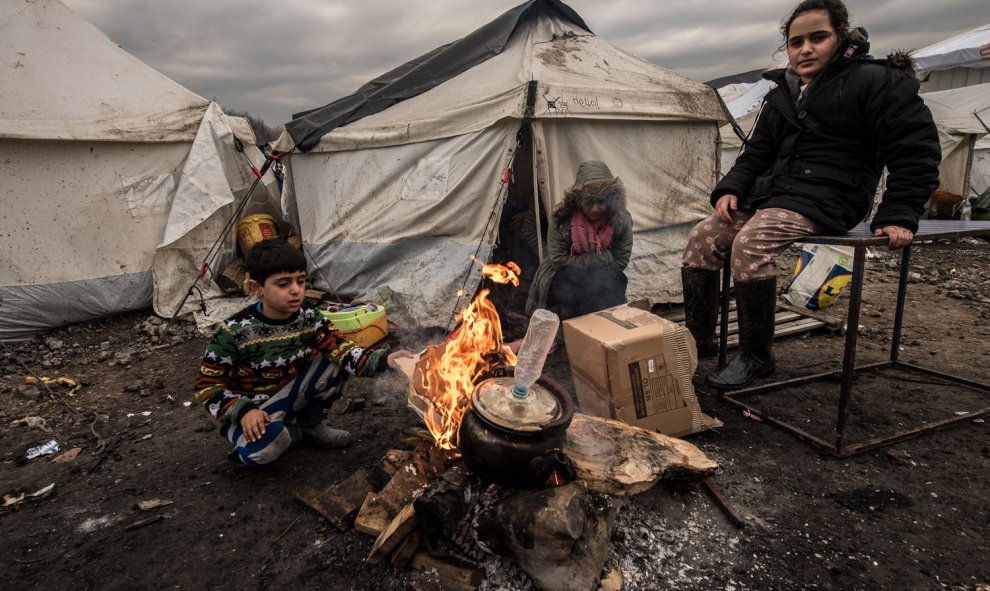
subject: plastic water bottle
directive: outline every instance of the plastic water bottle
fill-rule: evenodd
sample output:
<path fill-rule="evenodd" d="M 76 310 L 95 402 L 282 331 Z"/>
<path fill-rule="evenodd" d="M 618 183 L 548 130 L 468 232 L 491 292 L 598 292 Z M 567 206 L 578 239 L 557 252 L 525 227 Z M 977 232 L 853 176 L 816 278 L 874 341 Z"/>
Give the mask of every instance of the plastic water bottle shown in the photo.
<path fill-rule="evenodd" d="M 514 381 L 513 394 L 518 397 L 526 397 L 529 393 L 529 389 L 540 377 L 547 355 L 555 340 L 560 320 L 557 315 L 547 309 L 537 309 L 532 316 L 525 336 L 517 357 L 517 362 L 514 372 Z"/>

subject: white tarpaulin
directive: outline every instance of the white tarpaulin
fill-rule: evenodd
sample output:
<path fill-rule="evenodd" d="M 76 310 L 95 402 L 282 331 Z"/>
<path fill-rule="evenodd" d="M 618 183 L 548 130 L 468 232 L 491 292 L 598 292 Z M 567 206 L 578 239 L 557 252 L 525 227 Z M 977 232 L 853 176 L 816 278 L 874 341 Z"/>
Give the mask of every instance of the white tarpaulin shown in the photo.
<path fill-rule="evenodd" d="M 935 92 L 921 94 L 932 112 L 938 126 L 943 155 L 940 170 L 941 188 L 957 195 L 963 195 L 967 179 L 969 180 L 969 189 L 964 196 L 975 197 L 987 188 L 986 179 L 987 174 L 985 149 L 986 141 L 981 139 L 990 132 L 986 127 L 990 122 L 990 83 Z"/>
<path fill-rule="evenodd" d="M 990 24 L 987 24 L 920 49 L 912 54 L 920 72 L 927 72 L 950 69 L 958 67 L 979 68 L 990 66 Z"/>
<path fill-rule="evenodd" d="M 153 258 L 154 296 L 154 309 L 160 316 L 171 317 L 189 288 L 196 280 L 200 266 L 227 225 L 237 206 L 257 178 L 251 168 L 260 169 L 265 158 L 253 143 L 253 136 L 244 119 L 224 115 L 218 106 L 213 105 L 206 113 L 186 160 L 169 212 L 162 239 Z M 223 271 L 236 255 L 236 226 L 232 223 L 228 234 L 219 246 L 218 254 L 211 263 L 210 276 L 196 284 L 201 291 L 197 294 L 211 300 L 224 296 L 209 279 Z M 257 186 L 239 216 L 261 213 L 272 213 L 281 218 L 281 205 L 275 197 L 278 193 L 274 178 L 269 171 Z M 217 310 L 218 302 L 208 305 L 202 324 L 210 324 L 226 317 L 227 307 Z M 194 313 L 198 309 L 201 297 L 196 297 L 182 312 Z M 242 152 L 234 150 L 235 138 L 246 138 L 252 140 L 242 139 L 245 144 Z"/>
<path fill-rule="evenodd" d="M 423 93 L 323 135 L 311 151 L 292 155 L 291 168 L 302 236 L 320 271 L 310 273 L 319 284 L 357 299 L 381 302 L 406 326 L 446 325 L 462 285 L 470 295 L 481 279 L 478 273 L 467 275 L 475 251 L 484 261 L 494 244 L 503 197 L 502 170 L 511 162 L 531 80 L 537 81 L 533 134 L 542 202 L 549 210 L 571 183 L 579 161 L 604 160 L 626 184 L 635 225 L 634 254 L 629 267 L 630 297 L 646 296 L 662 301 L 679 297 L 679 259 L 689 225 L 705 217 L 715 174 L 715 133 L 723 115 L 712 89 L 623 52 L 550 10 L 518 23 L 502 52 Z"/>

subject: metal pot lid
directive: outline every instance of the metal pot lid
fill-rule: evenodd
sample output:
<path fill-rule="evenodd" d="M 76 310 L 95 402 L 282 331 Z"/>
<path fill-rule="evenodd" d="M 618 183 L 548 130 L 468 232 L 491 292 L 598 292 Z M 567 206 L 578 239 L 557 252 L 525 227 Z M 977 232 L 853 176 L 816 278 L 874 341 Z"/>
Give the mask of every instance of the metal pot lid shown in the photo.
<path fill-rule="evenodd" d="M 520 432 L 536 432 L 560 417 L 562 407 L 554 394 L 539 384 L 535 384 L 530 388 L 527 396 L 519 397 L 513 393 L 514 381 L 513 377 L 498 377 L 486 380 L 476 386 L 472 401 L 473 408 L 482 418 L 499 427 Z"/>

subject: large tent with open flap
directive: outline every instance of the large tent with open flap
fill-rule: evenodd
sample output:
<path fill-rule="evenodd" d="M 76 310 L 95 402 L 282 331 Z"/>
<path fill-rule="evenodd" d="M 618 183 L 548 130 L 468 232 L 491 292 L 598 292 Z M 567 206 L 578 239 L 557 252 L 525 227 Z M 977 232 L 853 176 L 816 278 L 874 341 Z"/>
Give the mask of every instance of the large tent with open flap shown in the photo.
<path fill-rule="evenodd" d="M 627 296 L 657 301 L 680 299 L 679 258 L 690 227 L 709 213 L 708 194 L 716 181 L 716 130 L 725 117 L 712 89 L 620 50 L 594 34 L 575 11 L 558 0 L 529 0 L 459 40 L 436 49 L 373 80 L 353 94 L 293 118 L 278 146 L 298 150 L 289 160 L 295 196 L 290 212 L 319 271 L 311 274 L 319 286 L 332 287 L 335 292 L 385 304 L 406 326 L 445 325 L 463 287 L 469 295 L 481 279 L 470 259 L 487 260 L 498 238 L 499 220 L 507 193 L 513 192 L 543 217 L 560 201 L 582 160 L 603 160 L 625 183 L 635 233 Z"/>
<path fill-rule="evenodd" d="M 200 183 L 222 182 L 195 170 L 183 170 L 194 139 L 207 126 L 221 134 L 212 145 L 214 160 L 234 159 L 231 126 L 239 129 L 245 143 L 254 142 L 249 127 L 227 119 L 219 108 L 125 52 L 99 30 L 57 0 L 0 0 L 0 161 L 4 175 L 0 190 L 3 225 L 0 241 L 0 340 L 19 339 L 52 327 L 150 306 L 152 293 L 151 258 L 162 239 L 173 196 L 183 179 Z"/>

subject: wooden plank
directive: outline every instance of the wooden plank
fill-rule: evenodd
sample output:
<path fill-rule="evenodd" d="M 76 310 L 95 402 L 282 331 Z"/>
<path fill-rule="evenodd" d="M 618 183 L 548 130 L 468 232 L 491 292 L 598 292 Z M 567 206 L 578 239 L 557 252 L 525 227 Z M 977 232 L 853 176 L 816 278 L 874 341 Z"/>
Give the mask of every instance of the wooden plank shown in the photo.
<path fill-rule="evenodd" d="M 381 506 L 377 501 L 377 494 L 369 492 L 366 496 L 364 502 L 359 510 L 354 522 L 355 529 L 361 532 L 377 537 L 385 530 L 391 521 L 388 511 Z"/>
<path fill-rule="evenodd" d="M 792 312 L 777 312 L 775 316 L 775 326 L 779 327 L 796 320 L 800 320 L 804 318 L 802 315 Z M 730 321 L 728 327 L 728 335 L 738 334 L 738 319 L 734 316 L 730 316 Z M 718 326 L 716 329 L 716 334 L 718 334 Z"/>
<path fill-rule="evenodd" d="M 840 329 L 844 320 L 837 318 L 833 318 L 821 312 L 808 309 L 808 308 L 796 306 L 788 303 L 778 301 L 779 308 L 797 313 L 804 317 L 816 319 L 832 329 Z"/>
<path fill-rule="evenodd" d="M 296 498 L 323 516 L 341 530 L 345 531 L 350 528 L 367 494 L 375 489 L 368 473 L 363 470 L 359 470 L 344 480 L 322 491 L 306 486 L 299 489 L 295 492 Z"/>
<path fill-rule="evenodd" d="M 841 321 L 830 319 L 825 315 L 778 301 L 775 316 L 775 339 L 781 337 L 808 331 L 824 326 L 834 329 L 841 326 Z M 730 305 L 727 347 L 731 349 L 738 346 L 738 318 L 734 300 L 730 300 Z M 684 324 L 684 314 L 682 310 L 671 315 L 663 316 L 667 319 L 682 325 Z M 716 339 L 719 335 L 721 326 L 720 321 L 716 326 Z"/>
<path fill-rule="evenodd" d="M 398 470 L 377 496 L 377 502 L 391 515 L 397 515 L 402 508 L 412 502 L 415 493 L 427 486 L 427 480 L 414 463 L 407 463 Z"/>
<path fill-rule="evenodd" d="M 683 324 L 685 320 L 685 311 L 682 309 L 671 313 L 671 314 L 660 315 L 664 318 L 672 322 Z M 730 318 L 732 313 L 736 308 L 736 303 L 734 299 L 730 299 L 729 305 L 730 313 Z M 721 309 L 721 303 L 719 303 L 719 309 Z"/>
<path fill-rule="evenodd" d="M 815 319 L 808 318 L 787 323 L 784 325 L 775 328 L 775 338 L 806 332 L 824 325 Z M 730 334 L 727 343 L 728 348 L 733 348 L 738 346 L 739 338 L 737 334 Z"/>
<path fill-rule="evenodd" d="M 410 503 L 404 507 L 388 526 L 378 537 L 366 560 L 368 564 L 374 565 L 379 563 L 407 537 L 418 526 L 414 506 Z"/>
<path fill-rule="evenodd" d="M 395 449 L 391 449 L 386 452 L 382 462 L 382 469 L 388 476 L 392 476 L 404 465 L 408 464 L 412 457 L 412 452 L 408 450 Z"/>
<path fill-rule="evenodd" d="M 417 528 L 412 531 L 392 553 L 389 560 L 392 567 L 400 570 L 406 567 L 420 547 L 422 540 L 422 531 Z"/>

